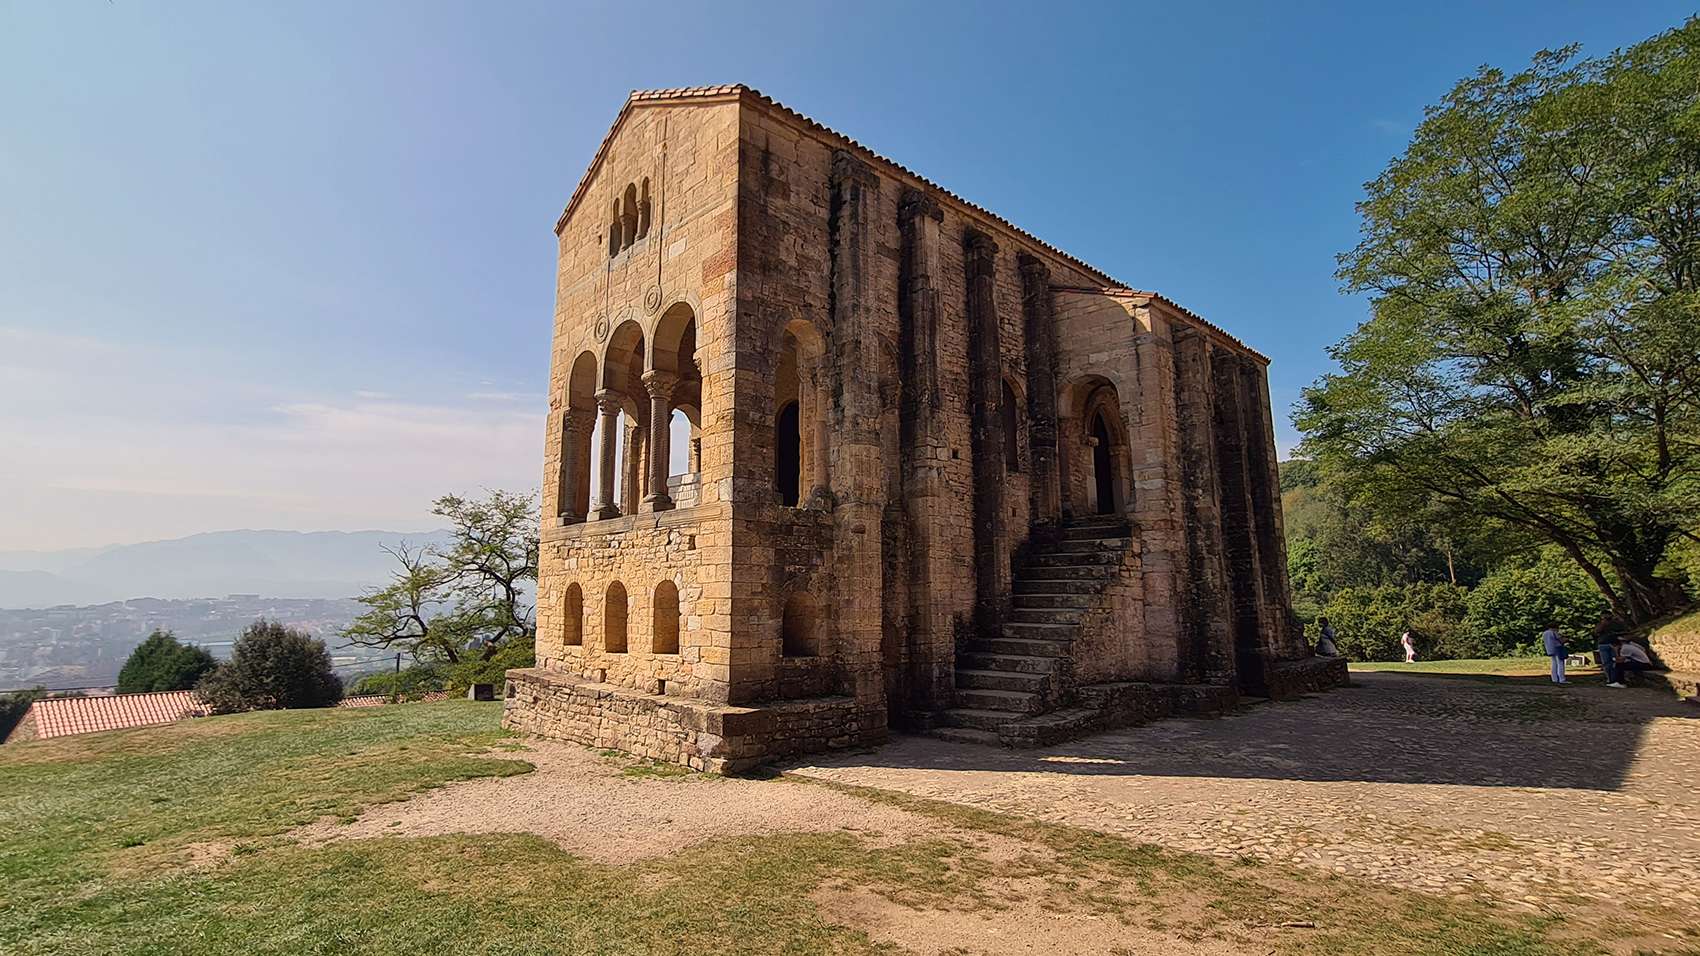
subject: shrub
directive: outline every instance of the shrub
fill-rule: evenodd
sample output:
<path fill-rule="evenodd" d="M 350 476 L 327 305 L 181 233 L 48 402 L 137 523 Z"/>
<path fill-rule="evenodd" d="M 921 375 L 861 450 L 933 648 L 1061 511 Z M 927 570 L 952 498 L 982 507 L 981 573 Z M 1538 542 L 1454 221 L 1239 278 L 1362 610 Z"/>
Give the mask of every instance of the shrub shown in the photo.
<path fill-rule="evenodd" d="M 449 669 L 447 684 L 451 693 L 460 694 L 472 685 L 482 683 L 495 685 L 499 691 L 508 669 L 535 666 L 535 638 L 530 634 L 507 639 L 496 646 L 492 655 L 487 658 L 480 652 L 469 652 L 460 662 Z"/>
<path fill-rule="evenodd" d="M 195 690 L 214 713 L 230 713 L 253 710 L 334 706 L 342 697 L 342 683 L 335 673 L 325 644 L 296 629 L 262 619 L 249 626 L 234 644 L 231 660 L 219 666 L 205 676 Z"/>
<path fill-rule="evenodd" d="M 1469 595 L 1466 627 L 1469 656 L 1488 657 L 1519 653 L 1540 654 L 1539 634 L 1549 626 L 1557 626 L 1571 643 L 1590 635 L 1609 608 L 1603 596 L 1581 570 L 1562 558 L 1546 557 L 1529 567 L 1503 567 L 1484 579 Z"/>
<path fill-rule="evenodd" d="M 1415 584 L 1348 587 L 1335 592 L 1321 611 L 1335 628 L 1337 644 L 1343 655 L 1360 660 L 1400 660 L 1403 656 L 1399 638 L 1405 630 L 1411 630 L 1421 657 L 1455 657 L 1465 612 L 1465 588 L 1447 584 L 1419 583 Z"/>
<path fill-rule="evenodd" d="M 202 648 L 184 645 L 169 631 L 156 630 L 133 651 L 118 674 L 116 689 L 117 693 L 131 693 L 184 690 L 193 688 L 200 679 L 217 664 L 213 656 Z"/>
<path fill-rule="evenodd" d="M 435 664 L 415 664 L 396 672 L 382 672 L 364 675 L 349 689 L 349 695 L 382 694 L 408 700 L 418 699 L 426 694 L 445 690 L 447 686 L 447 675 L 443 666 Z"/>

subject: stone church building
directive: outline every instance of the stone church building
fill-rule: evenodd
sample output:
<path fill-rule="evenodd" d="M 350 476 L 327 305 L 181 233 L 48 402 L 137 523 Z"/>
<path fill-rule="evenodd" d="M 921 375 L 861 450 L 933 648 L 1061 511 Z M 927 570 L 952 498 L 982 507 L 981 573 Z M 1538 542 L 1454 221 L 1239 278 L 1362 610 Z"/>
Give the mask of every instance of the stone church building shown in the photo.
<path fill-rule="evenodd" d="M 556 224 L 558 259 L 538 590 L 537 667 L 508 673 L 507 727 L 726 772 L 800 752 L 879 742 L 894 728 L 1009 745 L 1037 745 L 1169 713 L 1222 711 L 1242 695 L 1282 697 L 1344 681 L 1344 663 L 1311 658 L 1290 607 L 1265 357 L 1158 293 L 1131 288 L 871 150 L 743 85 L 632 93 Z"/>

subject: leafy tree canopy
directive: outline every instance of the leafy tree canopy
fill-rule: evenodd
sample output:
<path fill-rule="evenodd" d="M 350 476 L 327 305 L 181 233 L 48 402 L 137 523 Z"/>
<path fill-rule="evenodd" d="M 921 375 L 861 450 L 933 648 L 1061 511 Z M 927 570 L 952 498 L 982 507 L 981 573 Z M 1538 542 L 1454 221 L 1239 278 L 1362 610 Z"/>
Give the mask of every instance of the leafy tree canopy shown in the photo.
<path fill-rule="evenodd" d="M 180 643 L 170 631 L 156 630 L 134 650 L 118 674 L 116 692 L 121 693 L 185 690 L 193 688 L 202 677 L 216 666 L 216 660 L 204 649 Z"/>
<path fill-rule="evenodd" d="M 535 495 L 495 490 L 481 500 L 447 496 L 437 500 L 432 512 L 449 520 L 455 537 L 450 545 L 439 549 L 386 548 L 399 565 L 390 584 L 367 592 L 358 599 L 369 608 L 343 631 L 344 639 L 361 646 L 403 649 L 420 662 L 458 664 L 471 647 L 479 659 L 491 659 L 504 642 L 520 639 L 528 643 L 535 635 L 534 607 L 530 600 L 537 579 L 538 541 Z"/>
<path fill-rule="evenodd" d="M 280 623 L 262 619 L 249 626 L 234 644 L 232 658 L 206 675 L 196 687 L 197 695 L 217 714 L 257 710 L 332 706 L 342 699 L 343 689 L 324 642 Z"/>
<path fill-rule="evenodd" d="M 1642 623 L 1686 601 L 1660 568 L 1673 542 L 1694 536 L 1700 521 L 1700 484 L 1694 464 L 1700 441 L 1700 24 L 1700 19 L 1600 60 L 1578 58 L 1575 48 L 1543 53 L 1517 74 L 1484 67 L 1428 110 L 1408 149 L 1366 188 L 1362 242 L 1339 260 L 1346 288 L 1371 296 L 1371 319 L 1330 351 L 1341 367 L 1307 389 L 1296 416 L 1306 455 L 1342 477 L 1344 492 L 1379 519 L 1414 517 L 1451 533 L 1493 533 L 1504 547 L 1554 545 L 1585 574 L 1620 621 Z"/>

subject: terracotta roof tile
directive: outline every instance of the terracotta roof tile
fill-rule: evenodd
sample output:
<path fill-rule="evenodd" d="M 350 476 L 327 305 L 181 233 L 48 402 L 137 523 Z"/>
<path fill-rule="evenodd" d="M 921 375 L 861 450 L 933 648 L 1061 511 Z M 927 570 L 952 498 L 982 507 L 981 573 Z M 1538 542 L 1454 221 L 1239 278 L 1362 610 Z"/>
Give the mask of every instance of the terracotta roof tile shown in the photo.
<path fill-rule="evenodd" d="M 1103 281 L 1106 293 L 1121 292 L 1152 297 L 1187 317 L 1197 321 L 1266 362 L 1267 358 L 1246 346 L 1241 340 L 1214 324 L 1159 293 L 1135 290 L 1086 262 L 1032 234 L 999 215 L 956 194 L 884 155 L 750 87 L 740 84 L 721 85 L 632 91 L 598 148 L 595 155 L 556 224 L 557 233 L 582 197 L 595 170 L 599 166 L 622 122 L 636 104 L 686 100 L 749 99 L 777 111 L 798 122 L 838 140 L 846 146 L 921 183 L 959 205 L 1002 226 Z"/>
<path fill-rule="evenodd" d="M 43 698 L 33 702 L 24 720 L 33 720 L 36 738 L 48 738 L 169 723 L 187 717 L 205 715 L 206 708 L 194 699 L 193 691 L 178 691 L 63 698 Z"/>

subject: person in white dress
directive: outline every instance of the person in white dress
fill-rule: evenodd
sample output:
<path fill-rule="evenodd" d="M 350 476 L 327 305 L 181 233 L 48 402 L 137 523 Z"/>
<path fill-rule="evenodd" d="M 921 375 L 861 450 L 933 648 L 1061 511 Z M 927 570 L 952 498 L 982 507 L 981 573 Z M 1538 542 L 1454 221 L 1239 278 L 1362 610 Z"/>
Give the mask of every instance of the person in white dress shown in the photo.
<path fill-rule="evenodd" d="M 1406 630 L 1401 637 L 1401 643 L 1405 656 L 1405 662 L 1410 663 L 1416 661 L 1416 652 L 1414 644 L 1414 640 L 1410 631 Z"/>

